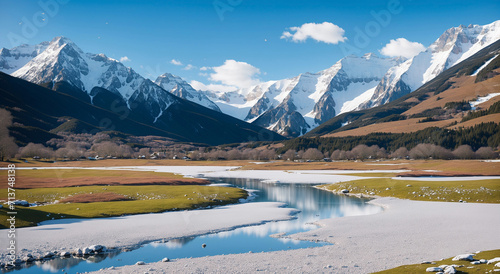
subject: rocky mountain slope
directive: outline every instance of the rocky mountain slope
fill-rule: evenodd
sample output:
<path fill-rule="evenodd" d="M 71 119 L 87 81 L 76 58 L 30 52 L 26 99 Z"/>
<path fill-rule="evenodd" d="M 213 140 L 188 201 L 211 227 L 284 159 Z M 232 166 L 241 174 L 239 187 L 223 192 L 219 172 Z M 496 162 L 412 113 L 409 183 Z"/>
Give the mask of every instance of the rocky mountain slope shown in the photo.
<path fill-rule="evenodd" d="M 315 73 L 305 73 L 293 78 L 276 81 L 265 82 L 250 88 L 231 93 L 212 93 L 211 98 L 224 112 L 257 125 L 265 127 L 286 136 L 299 136 L 303 134 L 338 114 L 355 109 L 361 100 L 366 97 L 366 92 L 374 89 L 382 78 L 388 69 L 400 63 L 401 59 L 385 59 L 370 53 L 361 57 L 349 56 L 342 59 L 328 69 Z"/>
<path fill-rule="evenodd" d="M 247 89 L 242 89 L 235 92 L 209 92 L 210 99 L 216 103 L 223 112 L 267 128 L 288 136 L 299 136 L 313 129 L 322 123 L 335 116 L 349 111 L 365 109 L 385 104 L 413 91 L 434 78 L 442 72 L 472 55 L 500 38 L 500 20 L 483 26 L 476 25 L 461 26 L 448 29 L 425 51 L 408 60 L 379 58 L 372 54 L 368 54 L 362 57 L 349 56 L 342 59 L 329 69 L 316 73 L 305 73 L 293 78 L 283 80 L 266 82 Z"/>
<path fill-rule="evenodd" d="M 500 123 L 500 91 L 498 87 L 500 83 L 500 40 L 488 46 L 454 66 L 446 70 L 413 92 L 403 96 L 389 103 L 377 107 L 342 114 L 324 123 L 308 133 L 304 137 L 331 137 L 362 136 L 373 133 L 406 133 L 434 127 L 453 129 L 468 127 L 489 122 Z"/>
<path fill-rule="evenodd" d="M 202 93 L 196 90 L 190 85 L 180 77 L 173 75 L 169 73 L 165 73 L 156 78 L 154 83 L 166 90 L 181 98 L 191 101 L 211 109 L 216 111 L 220 111 L 219 107 L 206 96 Z"/>
<path fill-rule="evenodd" d="M 252 125 L 222 113 L 214 106 L 212 110 L 181 98 L 166 90 L 117 61 L 102 54 L 85 53 L 70 40 L 63 37 L 57 37 L 50 42 L 34 46 L 22 46 L 9 50 L 1 49 L 2 70 L 9 71 L 19 68 L 10 74 L 16 78 L 2 74 L 2 99 L 0 106 L 12 111 L 16 122 L 24 128 L 36 128 L 42 131 L 56 133 L 61 131 L 80 132 L 94 132 L 112 130 L 141 135 L 147 134 L 164 136 L 181 141 L 215 144 L 242 142 L 263 139 L 280 140 L 281 136 L 255 125 Z M 191 89 L 179 80 L 172 88 L 180 93 L 187 94 Z M 20 78 L 56 91 L 52 93 L 36 85 L 28 85 Z M 167 84 L 164 80 L 161 84 Z"/>
<path fill-rule="evenodd" d="M 485 47 L 500 39 L 500 20 L 484 26 L 477 25 L 461 26 L 448 29 L 431 45 L 423 52 L 401 64 L 390 69 L 377 86 L 371 98 L 359 106 L 357 109 L 363 109 L 384 104 L 394 100 L 415 90 L 424 84 L 433 79 L 445 70 L 457 64 L 466 59 Z"/>

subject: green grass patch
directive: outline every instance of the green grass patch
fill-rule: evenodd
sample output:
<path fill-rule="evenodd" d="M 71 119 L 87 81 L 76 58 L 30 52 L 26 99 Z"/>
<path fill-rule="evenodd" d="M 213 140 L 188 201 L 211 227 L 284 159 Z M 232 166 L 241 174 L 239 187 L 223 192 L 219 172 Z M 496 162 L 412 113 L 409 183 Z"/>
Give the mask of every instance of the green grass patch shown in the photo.
<path fill-rule="evenodd" d="M 367 196 L 371 196 L 394 197 L 404 199 L 427 201 L 435 201 L 456 202 L 461 201 L 480 203 L 500 203 L 500 179 L 461 181 L 426 181 L 404 180 L 398 180 L 390 178 L 374 178 L 370 179 L 363 179 L 329 185 L 319 186 L 331 191 L 338 192 L 344 189 L 348 189 L 351 194 L 361 194 Z"/>
<path fill-rule="evenodd" d="M 495 263 L 491 264 L 482 264 L 474 265 L 467 261 L 452 261 L 452 258 L 442 260 L 438 261 L 434 261 L 435 264 L 417 264 L 400 266 L 395 268 L 378 272 L 374 272 L 380 274 L 405 273 L 426 273 L 426 269 L 429 267 L 438 267 L 442 265 L 463 265 L 463 267 L 456 268 L 457 273 L 487 273 L 495 269 Z M 497 257 L 500 257 L 500 250 L 493 250 L 489 251 L 485 251 L 478 253 L 473 257 L 477 260 L 483 259 L 490 260 Z"/>
<path fill-rule="evenodd" d="M 94 186 L 55 188 L 20 189 L 16 190 L 16 200 L 26 200 L 31 203 L 51 203 L 74 195 L 109 192 L 124 195 L 132 200 L 126 201 L 99 202 L 85 203 L 68 203 L 50 204 L 31 208 L 16 206 L 16 227 L 32 226 L 44 220 L 67 218 L 91 218 L 162 212 L 174 210 L 187 210 L 231 203 L 236 203 L 241 198 L 247 198 L 247 192 L 241 189 L 226 187 L 217 187 L 192 185 L 180 186 L 150 185 L 146 186 Z M 7 210 L 4 206 L 0 211 L 0 228 L 8 227 L 7 218 Z M 0 189 L 0 195 L 5 196 L 6 189 Z"/>

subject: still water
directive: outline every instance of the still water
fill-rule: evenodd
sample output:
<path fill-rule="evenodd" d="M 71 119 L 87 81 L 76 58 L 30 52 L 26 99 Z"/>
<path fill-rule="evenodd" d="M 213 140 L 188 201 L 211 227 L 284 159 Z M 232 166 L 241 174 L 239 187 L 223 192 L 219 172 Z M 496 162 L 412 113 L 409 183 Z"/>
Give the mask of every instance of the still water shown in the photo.
<path fill-rule="evenodd" d="M 166 257 L 171 259 L 210 256 L 214 255 L 273 251 L 304 248 L 323 246 L 329 243 L 290 240 L 286 235 L 318 228 L 313 223 L 321 219 L 349 216 L 374 214 L 381 211 L 380 207 L 370 204 L 366 204 L 367 200 L 344 196 L 335 195 L 329 192 L 317 189 L 309 184 L 285 184 L 264 182 L 260 180 L 248 179 L 223 178 L 225 179 L 211 179 L 215 185 L 228 185 L 248 190 L 252 196 L 251 202 L 281 202 L 292 208 L 300 210 L 295 219 L 277 222 L 270 222 L 262 225 L 243 227 L 229 231 L 195 237 L 175 239 L 164 242 L 153 242 L 127 252 L 120 251 L 102 256 L 93 256 L 86 258 L 60 258 L 44 262 L 39 262 L 29 265 L 24 265 L 22 269 L 14 270 L 13 273 L 70 273 L 94 271 L 104 268 L 134 264 L 138 261 L 151 262 L 156 262 Z M 282 237 L 275 237 L 278 233 Z M 205 244 L 205 249 L 201 246 Z"/>

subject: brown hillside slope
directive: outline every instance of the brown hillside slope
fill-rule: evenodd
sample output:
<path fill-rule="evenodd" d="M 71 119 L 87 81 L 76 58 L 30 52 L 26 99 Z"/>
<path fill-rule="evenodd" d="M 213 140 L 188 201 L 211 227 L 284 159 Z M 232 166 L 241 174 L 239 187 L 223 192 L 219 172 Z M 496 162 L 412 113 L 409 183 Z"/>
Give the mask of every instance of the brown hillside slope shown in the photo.
<path fill-rule="evenodd" d="M 463 123 L 460 122 L 462 118 L 468 112 L 461 112 L 453 114 L 445 119 L 437 121 L 422 122 L 423 118 L 411 118 L 403 120 L 374 124 L 362 127 L 335 133 L 323 135 L 322 137 L 335 137 L 358 136 L 366 135 L 372 133 L 404 133 L 415 132 L 430 127 L 437 127 L 455 129 L 462 127 L 472 127 L 480 123 L 491 122 L 500 123 L 500 114 L 492 114 L 467 121 Z M 436 95 L 432 92 L 428 93 L 429 97 L 423 101 L 402 114 L 408 117 L 436 108 L 444 108 L 445 104 L 449 102 L 474 101 L 478 97 L 482 97 L 492 93 L 500 93 L 500 75 L 481 82 L 475 83 L 475 76 L 464 76 L 451 78 L 452 84 L 450 88 Z M 496 96 L 487 101 L 477 106 L 478 110 L 488 109 L 494 103 L 500 101 L 500 96 Z M 500 73 L 500 68 L 495 71 Z"/>
<path fill-rule="evenodd" d="M 476 76 L 462 76 L 458 78 L 451 78 L 450 81 L 454 82 L 450 88 L 443 92 L 436 95 L 431 93 L 429 98 L 403 113 L 403 114 L 408 116 L 420 113 L 425 110 L 438 107 L 443 108 L 447 102 L 473 101 L 478 97 L 482 97 L 492 93 L 496 93 L 500 92 L 500 75 L 478 83 L 474 83 Z M 494 103 L 500 100 L 500 97 L 495 97 L 490 100 L 480 105 L 481 108 L 486 109 Z M 500 69 L 495 70 L 500 73 Z"/>

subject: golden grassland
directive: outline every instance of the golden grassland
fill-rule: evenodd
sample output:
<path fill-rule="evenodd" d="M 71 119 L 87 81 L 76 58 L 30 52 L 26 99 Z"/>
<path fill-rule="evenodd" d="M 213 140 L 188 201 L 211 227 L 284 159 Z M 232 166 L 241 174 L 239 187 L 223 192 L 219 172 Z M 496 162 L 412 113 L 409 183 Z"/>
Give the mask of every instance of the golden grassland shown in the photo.
<path fill-rule="evenodd" d="M 409 115 L 420 113 L 425 110 L 431 109 L 436 107 L 443 108 L 447 102 L 473 101 L 478 97 L 482 97 L 492 93 L 496 93 L 498 89 L 497 88 L 500 83 L 500 77 L 498 76 L 491 78 L 481 82 L 475 83 L 475 77 L 467 76 L 463 76 L 459 77 L 454 77 L 449 80 L 453 82 L 452 87 L 436 95 L 433 93 L 429 93 L 430 97 L 403 113 L 403 115 Z M 500 100 L 497 96 L 478 106 L 480 109 L 487 109 L 494 103 Z"/>
<path fill-rule="evenodd" d="M 433 262 L 434 264 L 417 264 L 400 266 L 392 269 L 376 272 L 374 272 L 378 274 L 409 273 L 426 273 L 426 269 L 429 267 L 438 267 L 442 265 L 458 265 L 462 267 L 456 267 L 457 273 L 487 273 L 491 272 L 495 269 L 494 264 L 479 264 L 475 265 L 470 262 L 466 261 L 453 261 L 452 258 L 445 259 Z M 500 257 L 500 251 L 498 248 L 497 250 L 483 251 L 478 253 L 473 257 L 477 260 L 483 259 L 490 260 L 497 257 Z"/>
<path fill-rule="evenodd" d="M 115 170 L 79 169 L 31 169 L 27 170 L 23 169 L 18 169 L 15 174 L 16 178 L 16 183 L 15 187 L 19 189 L 37 188 L 64 187 L 94 185 L 181 185 L 194 184 L 201 185 L 210 183 L 207 180 L 194 178 L 185 178 L 181 175 L 163 172 L 141 171 Z M 7 170 L 0 170 L 0 177 L 7 178 Z M 7 184 L 1 184 L 0 189 L 9 187 Z"/>
<path fill-rule="evenodd" d="M 445 120 L 426 122 L 419 122 L 426 118 L 413 118 L 409 119 L 382 123 L 373 124 L 366 126 L 325 135 L 321 137 L 337 137 L 358 136 L 362 136 L 377 132 L 380 133 L 407 133 L 414 132 L 425 129 L 431 127 L 446 127 L 450 125 L 455 122 L 459 122 L 462 118 L 457 118 Z"/>
<path fill-rule="evenodd" d="M 500 176 L 500 162 L 496 162 L 479 160 L 395 160 L 373 161 L 350 161 L 328 162 L 304 162 L 282 161 L 273 161 L 262 164 L 256 164 L 255 161 L 242 160 L 226 161 L 195 161 L 173 160 L 169 159 L 165 160 L 133 159 L 106 159 L 108 160 L 90 161 L 70 161 L 64 162 L 28 161 L 28 163 L 18 161 L 8 162 L 0 162 L 0 167 L 7 167 L 8 164 L 14 164 L 18 167 L 104 167 L 131 166 L 237 166 L 244 170 L 409 170 L 413 172 L 419 172 L 427 170 L 432 170 L 437 171 L 436 176 L 441 172 L 449 173 L 446 175 L 460 174 L 492 176 Z M 151 174 L 162 176 L 168 176 L 166 175 L 152 172 Z M 139 176 L 144 171 L 137 171 Z M 126 171 L 118 171 L 119 175 Z"/>

